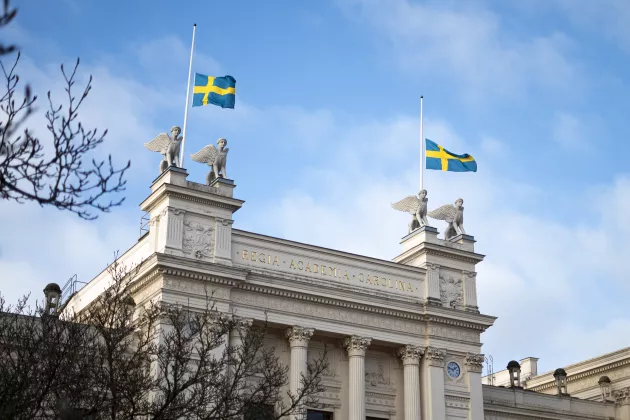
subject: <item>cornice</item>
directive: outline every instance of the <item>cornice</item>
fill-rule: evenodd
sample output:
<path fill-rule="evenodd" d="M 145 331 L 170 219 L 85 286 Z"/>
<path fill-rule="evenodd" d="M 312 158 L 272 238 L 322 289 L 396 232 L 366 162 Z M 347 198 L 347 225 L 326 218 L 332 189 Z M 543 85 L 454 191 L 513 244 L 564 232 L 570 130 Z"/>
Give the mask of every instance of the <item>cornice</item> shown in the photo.
<path fill-rule="evenodd" d="M 281 297 L 293 300 L 303 301 L 355 310 L 394 317 L 413 321 L 433 323 L 480 331 L 485 331 L 487 325 L 433 316 L 429 316 L 422 313 L 412 313 L 401 310 L 395 310 L 359 303 L 340 300 L 326 297 L 311 295 L 300 292 L 276 289 L 260 285 L 254 285 L 244 283 L 234 286 L 241 290 Z M 426 305 L 419 305 L 419 312 L 425 311 Z"/>
<path fill-rule="evenodd" d="M 425 253 L 432 256 L 441 257 L 460 261 L 472 264 L 476 264 L 482 261 L 485 257 L 485 255 L 454 248 L 448 248 L 441 245 L 428 242 L 423 242 L 397 256 L 399 263 L 403 264 L 407 261 L 418 256 L 418 254 L 421 254 Z"/>
<path fill-rule="evenodd" d="M 604 365 L 581 372 L 573 374 L 569 373 L 567 375 L 567 382 L 569 383 L 578 381 L 590 377 L 599 375 L 611 370 L 630 365 L 630 358 L 621 360 Z M 528 390 L 539 391 L 557 387 L 556 386 L 555 380 L 551 375 L 551 373 L 547 373 L 539 376 L 539 377 L 544 376 L 544 381 L 540 385 L 528 386 Z M 535 379 L 537 378 L 531 378 L 528 383 Z"/>

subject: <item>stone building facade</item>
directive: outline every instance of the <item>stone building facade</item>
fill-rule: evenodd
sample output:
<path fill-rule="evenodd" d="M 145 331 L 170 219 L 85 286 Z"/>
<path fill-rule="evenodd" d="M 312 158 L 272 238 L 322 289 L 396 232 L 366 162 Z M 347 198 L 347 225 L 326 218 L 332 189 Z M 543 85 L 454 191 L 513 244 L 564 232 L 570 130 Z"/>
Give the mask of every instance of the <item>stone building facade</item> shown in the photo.
<path fill-rule="evenodd" d="M 234 214 L 245 203 L 234 197 L 234 182 L 218 178 L 209 186 L 188 181 L 186 170 L 170 167 L 153 182 L 150 194 L 140 205 L 149 215 L 149 231 L 119 259 L 124 265 L 141 264 L 131 292 L 137 305 L 154 299 L 204 308 L 206 292 L 211 291 L 219 310 L 248 322 L 266 319 L 271 327 L 268 343 L 290 369 L 290 389 L 295 389 L 307 361 L 327 346 L 331 368 L 324 380 L 327 390 L 319 398 L 328 406 L 323 413 L 312 413 L 312 418 L 343 420 L 387 419 L 395 420 L 440 419 L 558 418 L 629 419 L 614 402 L 588 401 L 520 389 L 483 385 L 481 376 L 483 359 L 480 336 L 497 318 L 482 313 L 477 304 L 476 266 L 485 257 L 475 251 L 475 241 L 472 236 L 460 235 L 447 241 L 438 238 L 438 231 L 428 226 L 416 230 L 402 239 L 402 253 L 391 262 L 233 229 Z M 79 311 L 105 290 L 110 280 L 106 270 L 82 288 L 69 302 L 69 309 Z"/>

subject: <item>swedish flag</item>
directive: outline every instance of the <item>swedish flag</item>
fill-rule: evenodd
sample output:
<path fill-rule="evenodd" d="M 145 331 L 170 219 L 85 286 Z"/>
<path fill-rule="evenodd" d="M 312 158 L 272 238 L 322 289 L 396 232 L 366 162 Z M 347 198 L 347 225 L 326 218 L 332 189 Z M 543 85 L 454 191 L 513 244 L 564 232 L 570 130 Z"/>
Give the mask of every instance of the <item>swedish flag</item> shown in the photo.
<path fill-rule="evenodd" d="M 468 154 L 458 155 L 450 152 L 434 142 L 426 138 L 426 168 L 436 170 L 460 172 L 472 171 L 477 172 L 477 164 L 473 157 Z"/>
<path fill-rule="evenodd" d="M 235 79 L 231 76 L 218 77 L 203 75 L 196 72 L 193 93 L 193 102 L 192 106 L 204 106 L 208 104 L 212 104 L 220 106 L 223 108 L 234 108 L 235 104 Z"/>

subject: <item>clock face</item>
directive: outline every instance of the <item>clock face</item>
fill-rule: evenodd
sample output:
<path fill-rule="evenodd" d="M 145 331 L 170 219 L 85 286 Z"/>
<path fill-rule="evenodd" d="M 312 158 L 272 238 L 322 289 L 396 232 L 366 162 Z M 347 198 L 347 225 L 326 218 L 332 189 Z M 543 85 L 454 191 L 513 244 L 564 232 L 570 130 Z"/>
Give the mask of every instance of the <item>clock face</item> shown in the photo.
<path fill-rule="evenodd" d="M 461 372 L 460 367 L 456 362 L 449 362 L 447 366 L 447 373 L 450 377 L 454 379 L 459 377 Z"/>

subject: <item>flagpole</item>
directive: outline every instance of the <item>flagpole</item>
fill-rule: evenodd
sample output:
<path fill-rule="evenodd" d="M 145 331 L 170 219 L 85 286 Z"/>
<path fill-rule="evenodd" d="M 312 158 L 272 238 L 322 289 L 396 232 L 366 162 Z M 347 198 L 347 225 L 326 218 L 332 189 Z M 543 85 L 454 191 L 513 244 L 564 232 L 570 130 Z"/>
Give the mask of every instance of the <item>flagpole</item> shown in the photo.
<path fill-rule="evenodd" d="M 423 135 L 423 97 L 421 94 L 420 99 L 420 144 L 421 148 L 420 155 L 420 191 L 424 188 L 423 184 L 423 180 L 425 156 L 425 143 Z"/>
<path fill-rule="evenodd" d="M 183 167 L 184 163 L 184 149 L 186 137 L 187 122 L 189 105 L 190 87 L 192 72 L 193 55 L 194 49 L 195 38 L 196 26 L 196 22 L 193 26 L 192 43 L 191 47 L 189 69 L 187 87 L 186 102 L 182 135 L 182 140 L 180 162 L 180 167 L 184 168 Z"/>

